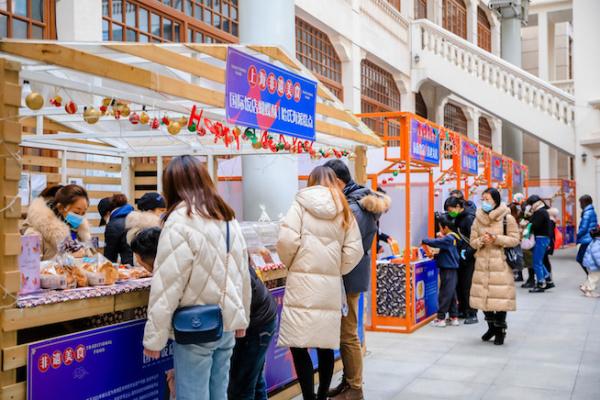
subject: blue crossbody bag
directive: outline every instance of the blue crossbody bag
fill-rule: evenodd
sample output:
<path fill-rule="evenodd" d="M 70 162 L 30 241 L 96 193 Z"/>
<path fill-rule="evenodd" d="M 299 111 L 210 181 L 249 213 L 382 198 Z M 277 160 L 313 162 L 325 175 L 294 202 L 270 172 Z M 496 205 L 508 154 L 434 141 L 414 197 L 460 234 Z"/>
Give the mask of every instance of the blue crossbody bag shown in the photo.
<path fill-rule="evenodd" d="M 200 344 L 214 342 L 220 340 L 223 334 L 223 320 L 221 307 L 217 304 L 210 305 L 198 305 L 182 307 L 178 308 L 174 313 L 172 321 L 176 343 L 181 344 Z M 225 286 L 222 292 L 221 305 L 225 302 L 228 275 L 228 271 L 230 252 L 230 232 L 228 220 L 226 223 L 226 246 L 227 252 L 225 264 Z"/>

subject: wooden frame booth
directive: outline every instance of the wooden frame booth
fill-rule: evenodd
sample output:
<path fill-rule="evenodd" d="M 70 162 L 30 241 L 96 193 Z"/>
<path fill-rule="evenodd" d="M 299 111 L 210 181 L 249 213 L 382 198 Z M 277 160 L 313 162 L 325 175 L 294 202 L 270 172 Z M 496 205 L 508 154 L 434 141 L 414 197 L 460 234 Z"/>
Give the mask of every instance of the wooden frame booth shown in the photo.
<path fill-rule="evenodd" d="M 317 84 L 315 121 L 316 141 L 308 143 L 241 129 L 226 121 L 225 108 L 226 61 L 229 47 L 317 82 L 313 75 L 296 60 L 277 47 L 228 45 L 166 44 L 66 43 L 0 40 L 0 287 L 3 292 L 0 315 L 2 363 L 0 398 L 20 400 L 32 397 L 33 383 L 28 378 L 34 374 L 67 371 L 92 355 L 113 351 L 106 341 L 43 355 L 32 351 L 49 340 L 53 346 L 74 333 L 105 334 L 123 321 L 143 321 L 148 297 L 149 280 L 124 285 L 56 291 L 51 296 L 41 295 L 20 296 L 22 275 L 19 269 L 22 240 L 19 227 L 28 201 L 35 197 L 34 186 L 62 183 L 79 183 L 89 191 L 91 199 L 88 217 L 94 227 L 98 223 L 97 200 L 122 191 L 131 199 L 137 199 L 146 191 L 162 191 L 162 172 L 171 157 L 184 154 L 194 155 L 206 162 L 214 180 L 227 183 L 230 179 L 218 176 L 218 162 L 246 154 L 301 153 L 305 163 L 316 163 L 319 157 L 353 158 L 358 180 L 366 180 L 366 150 L 384 144 L 360 119 L 345 111 L 343 105 L 321 83 Z M 288 398 L 298 393 L 293 373 L 278 367 L 278 373 L 284 375 L 278 385 L 271 386 L 281 392 L 274 398 Z M 265 281 L 278 283 L 285 275 L 279 270 L 273 273 L 261 271 Z M 143 382 L 138 380 L 133 386 L 106 387 L 101 389 L 120 391 L 128 390 Z M 96 229 L 95 234 L 99 243 L 103 241 L 102 232 Z M 131 344 L 141 356 L 141 343 Z M 283 353 L 278 359 L 290 361 Z M 117 338 L 110 344 L 119 347 Z M 132 351 L 126 345 L 121 351 Z M 84 382 L 86 374 L 78 375 Z M 168 348 L 163 356 L 168 359 Z"/>
<path fill-rule="evenodd" d="M 578 198 L 576 192 L 576 183 L 574 180 L 562 179 L 539 179 L 535 180 L 527 180 L 528 189 L 530 188 L 537 194 L 547 203 L 549 207 L 555 207 L 559 212 L 559 220 L 556 224 L 563 235 L 563 247 L 576 246 L 576 241 L 577 225 L 576 227 Z"/>

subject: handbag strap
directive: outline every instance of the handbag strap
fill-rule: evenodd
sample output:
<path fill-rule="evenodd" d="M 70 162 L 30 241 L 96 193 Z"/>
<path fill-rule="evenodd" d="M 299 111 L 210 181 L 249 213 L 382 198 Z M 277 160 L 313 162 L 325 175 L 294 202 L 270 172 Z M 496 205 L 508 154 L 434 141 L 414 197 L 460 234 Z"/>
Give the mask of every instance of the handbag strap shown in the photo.
<path fill-rule="evenodd" d="M 503 233 L 505 237 L 507 234 L 507 216 L 505 215 L 503 219 Z"/>
<path fill-rule="evenodd" d="M 227 252 L 225 260 L 225 280 L 224 289 L 223 289 L 220 303 L 224 306 L 225 304 L 225 300 L 227 291 L 228 277 L 229 264 L 230 252 L 230 228 L 229 221 L 226 221 L 226 250 Z"/>

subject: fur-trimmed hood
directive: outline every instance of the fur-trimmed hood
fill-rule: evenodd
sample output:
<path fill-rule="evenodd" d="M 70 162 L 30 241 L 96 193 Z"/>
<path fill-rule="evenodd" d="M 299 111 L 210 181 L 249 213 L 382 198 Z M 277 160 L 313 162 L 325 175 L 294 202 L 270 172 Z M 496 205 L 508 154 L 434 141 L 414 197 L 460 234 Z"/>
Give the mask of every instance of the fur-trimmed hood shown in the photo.
<path fill-rule="evenodd" d="M 370 193 L 365 196 L 361 199 L 359 201 L 360 206 L 367 211 L 377 214 L 382 214 L 388 211 L 391 205 L 391 198 L 385 194 L 377 193 L 370 191 Z"/>
<path fill-rule="evenodd" d="M 150 211 L 133 211 L 127 215 L 126 220 L 125 227 L 127 231 L 127 241 L 130 245 L 133 239 L 134 239 L 138 232 L 144 229 L 154 227 L 160 227 L 161 225 L 160 217 Z"/>
<path fill-rule="evenodd" d="M 68 225 L 56 216 L 53 210 L 49 208 L 47 204 L 43 198 L 35 198 L 29 206 L 27 217 L 23 224 L 22 231 L 23 234 L 38 234 L 42 237 L 44 250 L 44 260 L 51 258 L 57 253 L 58 248 L 66 238 L 70 237 L 70 229 Z M 78 239 L 82 242 L 88 242 L 92 239 L 88 222 L 85 218 L 77 231 Z"/>

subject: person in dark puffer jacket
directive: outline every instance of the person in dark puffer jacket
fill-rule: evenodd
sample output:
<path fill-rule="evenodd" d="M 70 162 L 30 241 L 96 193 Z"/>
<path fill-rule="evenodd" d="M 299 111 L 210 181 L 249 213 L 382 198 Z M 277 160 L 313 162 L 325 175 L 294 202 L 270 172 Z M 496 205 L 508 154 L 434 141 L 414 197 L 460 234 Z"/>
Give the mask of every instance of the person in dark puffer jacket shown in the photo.
<path fill-rule="evenodd" d="M 110 213 L 109 219 L 106 225 L 105 236 L 106 246 L 104 250 L 104 256 L 112 262 L 119 262 L 122 264 L 133 265 L 133 253 L 126 239 L 126 231 L 125 222 L 128 215 L 133 211 L 133 207 L 128 204 L 127 197 L 123 194 L 114 194 L 110 200 L 110 209 L 113 209 Z M 102 217 L 101 224 L 106 220 Z"/>
<path fill-rule="evenodd" d="M 330 160 L 324 165 L 334 170 L 337 177 L 344 186 L 343 191 L 359 226 L 362 238 L 364 253 L 363 257 L 357 266 L 348 274 L 343 277 L 348 306 L 348 315 L 342 318 L 340 351 L 344 369 L 341 383 L 334 389 L 329 392 L 328 396 L 334 399 L 362 399 L 362 355 L 361 346 L 358 334 L 358 304 L 360 293 L 368 291 L 370 286 L 371 264 L 371 250 L 373 241 L 378 231 L 378 223 L 380 216 L 388 210 L 392 200 L 384 194 L 375 192 L 354 182 L 347 166 L 340 160 Z"/>

